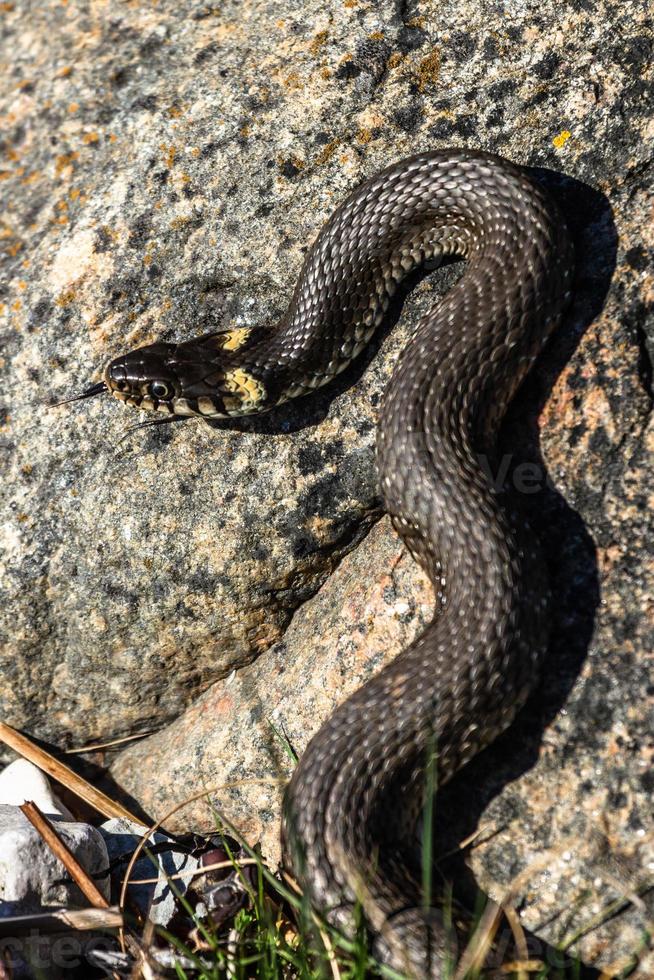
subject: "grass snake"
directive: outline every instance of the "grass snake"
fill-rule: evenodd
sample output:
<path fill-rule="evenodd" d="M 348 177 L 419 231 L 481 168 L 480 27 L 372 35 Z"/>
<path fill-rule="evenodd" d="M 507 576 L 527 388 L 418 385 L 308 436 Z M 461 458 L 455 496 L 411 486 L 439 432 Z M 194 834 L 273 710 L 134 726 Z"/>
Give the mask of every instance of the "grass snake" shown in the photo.
<path fill-rule="evenodd" d="M 463 276 L 422 320 L 400 357 L 379 411 L 378 466 L 383 503 L 399 535 L 433 582 L 436 598 L 434 618 L 419 638 L 336 710 L 309 743 L 286 790 L 283 821 L 284 858 L 315 907 L 333 923 L 351 930 L 355 906 L 360 907 L 382 961 L 414 977 L 442 977 L 451 941 L 439 912 L 427 907 L 410 859 L 427 756 L 435 756 L 437 783 L 441 785 L 509 725 L 534 683 L 547 646 L 547 586 L 537 545 L 520 505 L 507 491 L 492 488 L 484 461 L 493 460 L 498 427 L 508 404 L 561 315 L 570 293 L 573 263 L 571 244 L 561 214 L 542 188 L 517 167 L 496 155 L 451 148 L 402 160 L 364 182 L 334 212 L 307 255 L 286 314 L 274 329 L 235 327 L 177 344 L 158 342 L 116 358 L 83 397 L 108 390 L 126 404 L 157 413 L 161 422 L 196 415 L 211 418 L 259 413 L 326 384 L 357 357 L 383 319 L 397 286 L 414 268 L 452 256 L 468 259 Z"/>

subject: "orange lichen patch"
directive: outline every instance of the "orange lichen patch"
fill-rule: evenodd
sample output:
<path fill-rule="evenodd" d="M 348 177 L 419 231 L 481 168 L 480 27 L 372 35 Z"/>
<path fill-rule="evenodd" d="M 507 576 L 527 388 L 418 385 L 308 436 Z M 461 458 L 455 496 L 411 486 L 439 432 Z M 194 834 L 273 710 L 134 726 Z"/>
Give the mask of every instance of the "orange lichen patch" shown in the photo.
<path fill-rule="evenodd" d="M 191 156 L 195 158 L 199 157 L 201 152 L 199 147 L 192 147 L 190 151 Z"/>
<path fill-rule="evenodd" d="M 22 308 L 22 303 L 21 301 L 17 299 L 11 305 L 11 309 L 17 312 Z"/>
<path fill-rule="evenodd" d="M 387 67 L 390 69 L 395 68 L 399 65 L 405 60 L 405 56 L 400 52 L 393 52 L 390 56 L 387 62 Z"/>
<path fill-rule="evenodd" d="M 331 72 L 328 67 L 323 67 L 320 72 L 320 76 L 324 79 L 329 79 L 331 76 Z"/>
<path fill-rule="evenodd" d="M 12 2 L 0 2 L 0 12 L 7 13 L 13 12 L 15 8 L 15 4 Z"/>
<path fill-rule="evenodd" d="M 79 157 L 79 151 L 71 151 L 70 153 L 58 155 L 55 159 L 55 175 L 60 176 L 66 168 L 72 165 Z"/>
<path fill-rule="evenodd" d="M 341 142 L 339 138 L 335 138 L 325 145 L 316 157 L 314 161 L 316 165 L 321 165 L 328 161 L 337 149 Z"/>
<path fill-rule="evenodd" d="M 358 0 L 344 0 L 344 4 L 343 4 L 345 8 L 353 8 L 357 6 L 358 4 Z"/>
<path fill-rule="evenodd" d="M 4 170 L 0 172 L 0 180 L 4 180 L 8 179 L 13 176 L 13 171 Z"/>
<path fill-rule="evenodd" d="M 313 38 L 309 45 L 309 51 L 313 54 L 317 54 L 327 41 L 329 34 L 328 30 L 325 29 L 317 33 Z"/>
<path fill-rule="evenodd" d="M 164 155 L 164 159 L 168 168 L 172 168 L 174 164 L 177 152 L 176 147 L 173 145 L 167 146 L 165 143 L 160 144 L 160 148 Z"/>
<path fill-rule="evenodd" d="M 383 32 L 379 31 L 375 31 L 369 35 L 369 39 L 372 40 L 383 40 L 384 36 Z"/>
<path fill-rule="evenodd" d="M 79 109 L 79 104 L 74 102 L 68 106 L 68 112 L 72 114 L 77 112 Z"/>
<path fill-rule="evenodd" d="M 73 70 L 72 66 L 65 66 L 57 73 L 56 77 L 63 78 L 69 77 L 72 74 Z"/>
<path fill-rule="evenodd" d="M 417 68 L 418 84 L 419 89 L 422 93 L 428 87 L 436 83 L 440 74 L 441 60 L 440 52 L 435 48 L 431 53 L 421 60 Z"/>
<path fill-rule="evenodd" d="M 94 144 L 99 142 L 100 137 L 97 132 L 89 132 L 82 135 L 82 142 L 87 145 Z"/>
<path fill-rule="evenodd" d="M 24 185 L 28 185 L 40 179 L 41 175 L 39 171 L 33 171 L 24 176 L 21 182 Z"/>
<path fill-rule="evenodd" d="M 27 285 L 25 281 L 21 280 L 19 280 L 17 284 L 18 287 L 21 291 L 25 290 Z"/>
<path fill-rule="evenodd" d="M 562 148 L 565 144 L 572 136 L 571 132 L 567 130 L 562 130 L 557 136 L 553 137 L 552 142 L 554 146 L 558 149 Z"/>
<path fill-rule="evenodd" d="M 165 111 L 169 118 L 178 118 L 182 116 L 183 110 L 179 106 L 175 105 L 170 105 Z"/>
<path fill-rule="evenodd" d="M 22 242 L 18 241 L 18 242 L 13 243 L 6 248 L 6 252 L 12 257 L 16 255 L 20 250 L 23 246 Z"/>
<path fill-rule="evenodd" d="M 286 88 L 291 90 L 300 88 L 302 83 L 299 74 L 296 72 L 290 72 L 282 81 L 282 83 Z"/>
<path fill-rule="evenodd" d="M 10 147 L 5 151 L 5 155 L 8 160 L 15 163 L 19 158 L 19 154 L 15 149 Z"/>
<path fill-rule="evenodd" d="M 57 306 L 62 307 L 66 307 L 73 303 L 76 297 L 75 290 L 71 288 L 65 290 L 56 298 L 55 302 Z"/>
<path fill-rule="evenodd" d="M 71 188 L 69 192 L 69 196 L 71 200 L 76 201 L 80 196 L 82 192 L 79 188 Z"/>
<path fill-rule="evenodd" d="M 115 143 L 116 142 L 118 138 L 114 133 L 110 133 L 109 136 L 109 140 L 111 143 Z"/>

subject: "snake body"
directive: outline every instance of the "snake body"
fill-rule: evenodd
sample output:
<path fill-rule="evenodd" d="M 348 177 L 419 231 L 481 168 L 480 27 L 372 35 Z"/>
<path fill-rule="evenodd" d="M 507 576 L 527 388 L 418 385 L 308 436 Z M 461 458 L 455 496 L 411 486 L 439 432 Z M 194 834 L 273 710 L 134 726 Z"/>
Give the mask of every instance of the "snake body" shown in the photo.
<path fill-rule="evenodd" d="M 535 681 L 547 644 L 547 589 L 534 537 L 510 494 L 492 489 L 489 474 L 498 426 L 506 407 L 563 312 L 570 290 L 573 263 L 570 241 L 560 213 L 542 189 L 509 161 L 481 152 L 453 149 L 418 155 L 395 164 L 363 183 L 335 211 L 308 253 L 285 317 L 273 330 L 232 329 L 179 344 L 157 343 L 112 360 L 100 386 L 127 403 L 173 418 L 194 415 L 217 417 L 257 413 L 327 383 L 357 356 L 382 320 L 399 282 L 417 266 L 453 255 L 468 259 L 464 273 L 439 304 L 424 317 L 402 353 L 381 405 L 378 436 L 378 465 L 383 502 L 399 534 L 432 581 L 437 597 L 434 621 L 395 660 L 339 707 L 311 740 L 292 777 L 284 800 L 283 843 L 285 862 L 302 885 L 313 906 L 333 922 L 351 929 L 355 906 L 359 905 L 382 960 L 414 977 L 441 977 L 451 941 L 437 913 L 428 908 L 406 856 L 416 815 L 415 788 L 421 784 L 428 755 L 435 755 L 436 779 L 440 786 L 511 722 Z"/>

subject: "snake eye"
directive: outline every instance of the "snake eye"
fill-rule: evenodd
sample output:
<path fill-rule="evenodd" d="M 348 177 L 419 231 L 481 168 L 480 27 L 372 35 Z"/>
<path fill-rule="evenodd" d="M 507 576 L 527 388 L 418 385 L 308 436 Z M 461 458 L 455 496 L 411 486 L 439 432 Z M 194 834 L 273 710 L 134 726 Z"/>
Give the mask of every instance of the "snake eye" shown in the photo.
<path fill-rule="evenodd" d="M 148 391 L 151 396 L 159 400 L 165 400 L 171 398 L 174 392 L 171 385 L 166 382 L 159 380 L 150 383 L 148 387 Z"/>

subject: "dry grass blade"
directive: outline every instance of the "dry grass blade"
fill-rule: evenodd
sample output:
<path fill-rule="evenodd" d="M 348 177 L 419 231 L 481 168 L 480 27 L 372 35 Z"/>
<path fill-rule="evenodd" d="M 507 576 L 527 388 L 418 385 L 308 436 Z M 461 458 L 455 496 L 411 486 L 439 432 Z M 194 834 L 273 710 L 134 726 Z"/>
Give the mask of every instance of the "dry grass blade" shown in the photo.
<path fill-rule="evenodd" d="M 457 967 L 454 980 L 463 980 L 467 974 L 481 969 L 491 949 L 502 915 L 502 908 L 496 902 L 489 900 L 472 937 Z"/>
<path fill-rule="evenodd" d="M 79 863 L 64 841 L 60 838 L 44 815 L 33 802 L 27 802 L 19 808 L 37 831 L 53 853 L 62 863 L 71 877 L 87 899 L 96 908 L 109 909 L 109 904 L 86 871 Z"/>
<path fill-rule="evenodd" d="M 504 906 L 504 914 L 508 922 L 512 932 L 519 960 L 514 971 L 518 974 L 517 980 L 527 980 L 526 976 L 527 966 L 520 966 L 520 963 L 525 963 L 529 961 L 529 952 L 525 934 L 515 910 L 512 906 Z"/>
<path fill-rule="evenodd" d="M 107 817 L 122 818 L 141 825 L 142 821 L 128 810 L 94 787 L 68 767 L 36 745 L 23 735 L 4 723 L 0 721 L 0 739 L 17 753 L 35 765 L 86 802 L 98 812 Z"/>
<path fill-rule="evenodd" d="M 0 919 L 0 939 L 32 934 L 34 930 L 42 934 L 57 932 L 94 932 L 99 929 L 120 929 L 124 921 L 119 908 L 111 906 L 105 909 L 52 909 L 48 912 L 35 912 L 30 915 L 12 915 Z"/>
<path fill-rule="evenodd" d="M 66 749 L 65 754 L 73 755 L 74 754 L 82 754 L 97 751 L 135 741 L 145 738 L 154 733 L 154 729 L 144 732 L 140 732 L 136 734 L 125 736 L 104 742 L 91 744 L 74 748 Z"/>
<path fill-rule="evenodd" d="M 60 909 L 20 916 L 0 918 L 0 939 L 17 937 L 24 934 L 29 935 L 35 930 L 41 934 L 78 931 L 116 930 L 122 927 L 123 921 L 122 915 L 117 907 L 107 907 L 78 910 Z"/>
<path fill-rule="evenodd" d="M 521 960 L 517 961 L 513 961 L 506 963 L 501 966 L 500 971 L 503 974 L 517 973 L 521 977 L 525 977 L 529 973 L 540 973 L 544 968 L 543 960 Z"/>
<path fill-rule="evenodd" d="M 211 871 L 225 869 L 233 869 L 235 864 L 231 861 L 222 861 L 215 863 L 209 864 L 193 869 L 165 875 L 167 881 L 183 880 L 195 877 L 200 877 Z M 160 882 L 160 877 L 137 879 L 132 879 L 128 881 L 128 886 L 133 886 L 149 884 L 156 884 Z M 250 865 L 255 866 L 259 865 L 260 861 L 250 858 L 239 858 L 238 863 L 239 867 Z"/>

